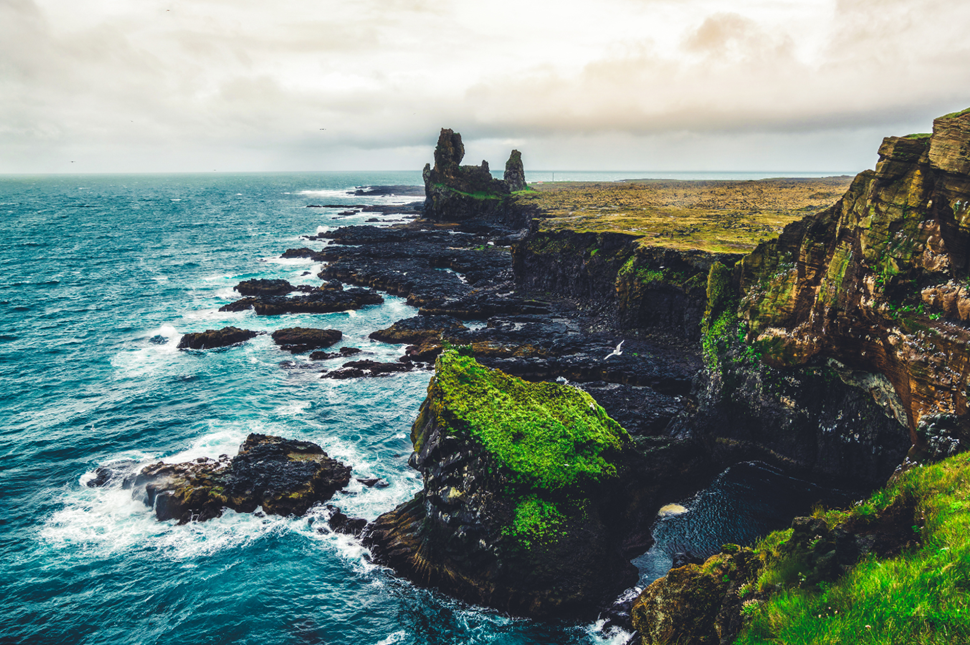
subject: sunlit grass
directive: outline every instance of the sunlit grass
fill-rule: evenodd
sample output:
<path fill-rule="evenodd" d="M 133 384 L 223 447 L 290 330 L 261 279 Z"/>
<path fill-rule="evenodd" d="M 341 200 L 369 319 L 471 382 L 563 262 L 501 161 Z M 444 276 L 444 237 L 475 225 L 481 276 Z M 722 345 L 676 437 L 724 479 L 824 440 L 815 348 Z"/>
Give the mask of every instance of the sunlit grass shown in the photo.
<path fill-rule="evenodd" d="M 737 638 L 738 643 L 832 644 L 859 643 L 887 644 L 932 643 L 970 643 L 970 476 L 970 455 L 962 454 L 935 465 L 916 468 L 905 474 L 897 484 L 891 485 L 851 511 L 816 512 L 833 524 L 856 515 L 876 514 L 900 498 L 916 499 L 921 545 L 894 558 L 866 558 L 834 583 L 812 590 L 792 586 L 778 592 L 746 614 L 752 617 L 750 626 Z M 758 582 L 762 588 L 791 579 L 790 562 L 779 560 L 770 565 Z M 774 533 L 759 544 L 759 549 L 773 552 L 786 536 Z"/>
<path fill-rule="evenodd" d="M 684 181 L 662 180 L 590 183 L 586 182 L 561 182 L 549 184 L 533 184 L 534 193 L 516 193 L 514 197 L 520 203 L 538 207 L 544 217 L 540 222 L 540 231 L 618 232 L 641 236 L 643 244 L 681 249 L 694 249 L 731 253 L 751 251 L 759 242 L 776 237 L 786 224 L 833 205 L 843 194 L 852 180 L 848 176 L 816 179 L 773 179 L 754 181 Z"/>

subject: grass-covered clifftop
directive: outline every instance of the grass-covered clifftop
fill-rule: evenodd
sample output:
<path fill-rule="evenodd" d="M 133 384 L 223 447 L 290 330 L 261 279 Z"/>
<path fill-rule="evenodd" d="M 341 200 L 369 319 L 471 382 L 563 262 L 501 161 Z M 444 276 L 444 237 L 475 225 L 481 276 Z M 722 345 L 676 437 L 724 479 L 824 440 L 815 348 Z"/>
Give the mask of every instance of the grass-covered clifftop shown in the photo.
<path fill-rule="evenodd" d="M 816 516 L 828 526 L 865 525 L 895 509 L 912 508 L 911 516 L 898 518 L 898 530 L 913 532 L 912 544 L 894 557 L 867 556 L 838 579 L 807 586 L 803 581 L 811 571 L 806 562 L 784 550 L 792 531 L 771 534 L 758 544 L 769 563 L 752 586 L 756 591 L 778 590 L 765 601 L 747 604 L 742 611 L 751 622 L 736 642 L 750 644 L 770 642 L 826 644 L 849 643 L 970 643 L 970 454 L 961 454 L 936 464 L 911 469 L 896 482 L 850 510 L 819 511 Z"/>
<path fill-rule="evenodd" d="M 640 244 L 682 250 L 698 250 L 719 253 L 749 252 L 760 242 L 776 237 L 788 223 L 830 206 L 840 198 L 851 182 L 850 176 L 811 179 L 769 179 L 753 181 L 713 180 L 708 181 L 644 180 L 617 182 L 564 182 L 531 184 L 532 192 L 515 193 L 515 203 L 539 212 L 541 232 L 567 231 L 601 233 L 625 233 L 640 238 Z"/>

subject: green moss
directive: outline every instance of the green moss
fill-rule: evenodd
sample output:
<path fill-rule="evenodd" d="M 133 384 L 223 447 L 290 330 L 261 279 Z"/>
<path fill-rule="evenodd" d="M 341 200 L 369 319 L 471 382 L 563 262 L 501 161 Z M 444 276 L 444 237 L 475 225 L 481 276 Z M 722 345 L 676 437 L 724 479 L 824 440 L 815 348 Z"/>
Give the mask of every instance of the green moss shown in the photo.
<path fill-rule="evenodd" d="M 629 442 L 629 435 L 587 393 L 575 388 L 549 382 L 531 383 L 482 366 L 471 357 L 461 356 L 456 351 L 444 351 L 437 360 L 435 382 L 441 393 L 441 411 L 439 421 L 449 433 L 476 439 L 514 482 L 539 490 L 554 491 L 614 476 L 617 468 L 610 457 Z"/>
<path fill-rule="evenodd" d="M 521 499 L 515 510 L 514 522 L 503 530 L 503 534 L 514 537 L 520 544 L 526 547 L 531 547 L 538 544 L 546 544 L 556 541 L 559 530 L 566 518 L 555 503 L 546 501 L 534 495 L 530 495 Z"/>
<path fill-rule="evenodd" d="M 768 563 L 760 578 L 761 589 L 783 587 L 749 614 L 751 622 L 735 642 L 747 644 L 774 642 L 794 644 L 879 643 L 970 643 L 970 493 L 970 454 L 964 453 L 938 463 L 909 470 L 894 483 L 850 510 L 832 510 L 815 512 L 831 526 L 844 521 L 864 522 L 903 500 L 916 500 L 919 525 L 913 527 L 922 540 L 919 545 L 893 558 L 867 557 L 836 581 L 805 589 L 799 582 L 803 574 L 797 561 L 778 556 L 792 532 L 773 533 L 757 544 L 756 550 Z"/>
<path fill-rule="evenodd" d="M 915 133 L 913 134 L 909 134 L 901 138 L 908 139 L 927 139 L 931 137 L 933 133 Z"/>
<path fill-rule="evenodd" d="M 482 200 L 496 200 L 505 198 L 508 195 L 494 193 L 482 192 L 474 192 L 470 193 L 459 190 L 441 183 L 433 184 L 437 188 L 443 189 L 470 198 Z"/>

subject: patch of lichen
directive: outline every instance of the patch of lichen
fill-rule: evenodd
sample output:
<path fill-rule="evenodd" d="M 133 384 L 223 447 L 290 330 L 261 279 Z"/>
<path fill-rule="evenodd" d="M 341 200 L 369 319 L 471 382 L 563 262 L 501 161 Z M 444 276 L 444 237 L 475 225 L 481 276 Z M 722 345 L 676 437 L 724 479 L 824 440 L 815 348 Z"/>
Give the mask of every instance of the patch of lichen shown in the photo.
<path fill-rule="evenodd" d="M 435 384 L 441 395 L 439 424 L 446 432 L 476 440 L 514 484 L 538 491 L 563 491 L 586 483 L 600 481 L 617 475 L 615 455 L 630 442 L 629 435 L 585 391 L 551 382 L 531 383 L 482 366 L 473 358 L 450 350 L 442 353 L 436 361 Z"/>
<path fill-rule="evenodd" d="M 536 208 L 541 215 L 540 231 L 612 232 L 637 235 L 645 246 L 659 246 L 681 250 L 695 249 L 712 252 L 731 253 L 750 251 L 760 242 L 776 237 L 787 223 L 831 205 L 844 193 L 851 180 L 846 177 L 815 179 L 774 179 L 755 181 L 685 181 L 659 180 L 600 183 L 576 182 L 559 182 L 551 184 L 532 184 L 535 194 L 515 194 L 516 203 Z"/>

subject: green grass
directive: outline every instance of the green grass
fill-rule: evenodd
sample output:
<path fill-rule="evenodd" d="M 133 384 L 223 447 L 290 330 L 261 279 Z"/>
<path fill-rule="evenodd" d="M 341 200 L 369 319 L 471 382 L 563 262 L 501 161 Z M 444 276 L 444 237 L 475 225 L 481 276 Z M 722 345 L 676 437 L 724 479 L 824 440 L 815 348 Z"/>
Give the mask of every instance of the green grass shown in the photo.
<path fill-rule="evenodd" d="M 897 557 L 884 560 L 869 556 L 836 581 L 813 590 L 791 586 L 773 594 L 768 600 L 744 612 L 752 621 L 735 642 L 746 644 L 766 643 L 805 644 L 839 644 L 970 643 L 970 456 L 966 452 L 939 463 L 910 470 L 896 483 L 876 493 L 867 501 L 849 511 L 821 511 L 817 513 L 831 524 L 851 518 L 873 516 L 900 498 L 918 499 L 917 512 L 924 524 L 920 529 L 921 545 Z M 790 584 L 798 578 L 797 564 L 782 559 L 771 563 L 758 581 L 762 589 L 773 584 Z M 756 548 L 765 553 L 774 551 L 787 537 L 781 533 L 769 535 Z"/>
<path fill-rule="evenodd" d="M 558 491 L 584 483 L 614 476 L 617 471 L 610 454 L 628 445 L 629 435 L 587 393 L 575 388 L 549 382 L 531 383 L 482 366 L 472 358 L 452 350 L 443 352 L 437 362 L 435 379 L 442 395 L 440 421 L 448 431 L 460 436 L 473 436 L 515 482 L 540 491 Z"/>

